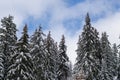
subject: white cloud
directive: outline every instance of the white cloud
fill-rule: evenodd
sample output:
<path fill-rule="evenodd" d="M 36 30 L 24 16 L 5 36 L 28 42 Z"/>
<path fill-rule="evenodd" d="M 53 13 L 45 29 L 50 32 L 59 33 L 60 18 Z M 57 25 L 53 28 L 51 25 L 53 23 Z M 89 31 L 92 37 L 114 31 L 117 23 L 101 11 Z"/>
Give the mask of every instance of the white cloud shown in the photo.
<path fill-rule="evenodd" d="M 95 23 L 93 23 L 94 27 L 95 25 L 97 29 L 98 28 L 99 31 L 107 31 L 107 32 L 111 37 L 110 38 L 111 42 L 118 42 L 113 39 L 116 39 L 119 35 L 119 28 L 120 24 L 119 21 L 120 17 L 119 13 L 115 13 L 116 11 L 114 7 L 114 4 L 119 4 L 120 2 L 118 1 L 110 0 L 112 1 L 106 0 L 92 0 L 94 1 L 88 0 L 83 1 L 85 2 L 77 3 L 77 4 L 70 7 L 67 6 L 68 3 L 65 3 L 64 0 L 0 0 L 0 10 L 1 10 L 0 14 L 0 18 L 1 18 L 10 14 L 14 16 L 15 18 L 15 20 L 14 20 L 18 27 L 19 28 L 21 28 L 21 25 L 23 25 L 23 21 L 29 17 L 30 16 L 34 17 L 36 19 L 43 18 L 44 16 L 47 12 L 51 13 L 51 17 L 49 22 L 48 23 L 50 27 L 47 29 L 51 30 L 53 38 L 57 41 L 59 42 L 62 34 L 65 34 L 66 38 L 66 43 L 68 47 L 68 55 L 73 64 L 74 62 L 75 64 L 75 59 L 76 55 L 75 51 L 77 47 L 77 45 L 78 37 L 81 31 L 81 29 L 77 31 L 75 32 L 77 33 L 73 33 L 73 36 L 70 35 L 70 31 L 68 29 L 67 30 L 63 24 L 64 20 L 84 18 L 83 16 L 85 16 L 86 12 L 89 12 L 92 17 L 96 16 L 100 16 L 104 14 L 105 16 L 104 18 L 99 20 Z M 83 21 L 81 25 L 84 23 Z M 48 32 L 48 30 L 44 32 Z M 78 26 L 80 26 L 79 24 Z"/>
<path fill-rule="evenodd" d="M 56 40 L 60 40 L 60 35 L 61 37 L 60 33 L 65 34 L 66 36 L 66 43 L 68 46 L 68 56 L 69 56 L 71 61 L 73 62 L 71 63 L 75 63 L 76 55 L 76 54 L 75 50 L 77 49 L 77 45 L 78 37 L 81 32 L 81 29 L 79 30 L 75 33 L 72 33 L 75 35 L 71 36 L 69 33 L 69 30 L 66 30 L 65 26 L 61 25 L 63 24 L 62 22 L 67 19 L 79 18 L 83 18 L 83 14 L 85 17 L 86 12 L 90 12 L 90 15 L 95 16 L 99 16 L 104 14 L 105 16 L 106 17 L 102 19 L 104 19 L 103 23 L 100 21 L 102 21 L 101 19 L 97 21 L 95 27 L 96 27 L 101 30 L 98 31 L 103 31 L 103 30 L 107 31 L 107 26 L 109 25 L 105 24 L 104 23 L 111 21 L 109 22 L 112 22 L 110 18 L 110 20 L 108 21 L 109 20 L 107 18 L 108 18 L 112 15 L 114 15 L 114 8 L 111 6 L 113 5 L 112 2 L 109 2 L 108 4 L 108 2 L 104 0 L 98 1 L 99 0 L 94 0 L 94 2 L 90 2 L 90 0 L 86 0 L 86 1 L 82 3 L 78 3 L 77 5 L 70 7 L 63 6 L 65 7 L 63 8 L 64 7 L 60 8 L 62 7 L 57 7 L 57 10 L 54 10 L 53 15 L 50 22 L 48 23 L 54 25 L 54 27 L 52 25 L 51 27 L 52 29 L 51 30 L 53 33 L 53 37 L 57 38 L 56 39 Z M 110 29 L 113 31 L 109 31 L 108 34 L 111 32 L 114 33 L 114 30 Z M 114 34 L 113 35 L 113 36 L 116 35 L 116 37 L 118 33 Z M 110 37 L 108 38 L 111 38 L 110 41 L 113 39 Z M 101 24 L 101 26 L 97 26 L 99 25 Z M 62 27 L 61 29 L 58 27 Z M 83 24 L 85 23 L 83 22 L 82 22 Z M 115 22 L 115 19 L 114 20 Z M 101 27 L 102 26 L 104 27 Z M 55 27 L 55 30 L 54 28 Z"/>
<path fill-rule="evenodd" d="M 115 43 L 119 43 L 120 42 L 119 38 L 120 34 L 120 21 L 119 23 L 120 19 L 120 12 L 117 12 L 104 18 L 99 20 L 95 23 L 92 24 L 97 28 L 100 33 L 104 32 L 108 32 L 106 33 L 110 36 L 108 37 L 110 41 L 112 44 Z"/>

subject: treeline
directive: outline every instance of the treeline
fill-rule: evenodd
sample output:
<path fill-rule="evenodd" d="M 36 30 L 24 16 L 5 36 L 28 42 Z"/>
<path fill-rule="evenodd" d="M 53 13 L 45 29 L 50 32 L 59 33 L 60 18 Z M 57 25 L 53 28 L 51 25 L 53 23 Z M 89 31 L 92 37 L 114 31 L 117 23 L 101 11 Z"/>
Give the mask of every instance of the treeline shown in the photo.
<path fill-rule="evenodd" d="M 108 36 L 106 32 L 103 32 L 101 37 L 99 37 L 99 33 L 95 28 L 91 26 L 89 14 L 88 15 L 88 12 L 85 20 L 85 24 L 83 28 L 83 31 L 79 37 L 78 43 L 77 44 L 78 46 L 76 52 L 77 53 L 76 64 L 75 63 L 73 71 L 74 77 L 74 79 L 77 80 L 83 80 L 81 79 L 88 80 L 120 80 L 120 52 L 118 50 L 120 46 L 119 44 L 117 45 L 115 44 L 111 45 L 108 39 Z"/>
<path fill-rule="evenodd" d="M 9 16 L 7 17 L 3 17 L 5 18 L 1 19 L 0 36 L 0 80 L 67 80 L 71 74 L 71 64 L 68 57 L 66 53 L 67 48 L 65 44 L 65 38 L 63 34 L 61 41 L 58 45 L 51 36 L 51 34 L 49 31 L 48 35 L 44 34 L 42 31 L 41 26 L 37 29 L 34 32 L 32 36 L 29 36 L 28 31 L 27 25 L 25 25 L 23 29 L 22 36 L 18 39 L 17 35 L 16 37 L 17 28 L 16 30 L 16 25 L 13 21 L 13 16 Z"/>
<path fill-rule="evenodd" d="M 72 71 L 71 67 L 71 63 L 66 53 L 67 49 L 67 47 L 65 44 L 65 38 L 63 34 L 61 41 L 58 45 L 51 36 L 51 35 L 50 31 L 47 35 L 43 33 L 43 32 L 40 25 L 31 36 L 30 35 L 29 37 L 27 24 L 25 25 L 23 29 L 22 36 L 18 39 L 16 32 L 17 32 L 16 25 L 13 21 L 13 16 L 4 17 L 1 21 L 0 34 L 0 80 L 70 80 L 71 75 L 76 80 L 82 80 L 80 79 L 89 80 L 120 80 L 120 54 L 119 50 L 118 50 L 120 46 L 119 44 L 113 44 L 112 46 L 108 39 L 108 36 L 106 32 L 103 32 L 101 37 L 99 37 L 99 33 L 95 28 L 91 26 L 89 14 L 87 12 L 87 15 L 85 19 L 85 24 L 83 28 L 83 31 L 79 37 L 79 39 L 77 45 L 78 46 L 76 51 L 77 55 L 76 62 Z"/>

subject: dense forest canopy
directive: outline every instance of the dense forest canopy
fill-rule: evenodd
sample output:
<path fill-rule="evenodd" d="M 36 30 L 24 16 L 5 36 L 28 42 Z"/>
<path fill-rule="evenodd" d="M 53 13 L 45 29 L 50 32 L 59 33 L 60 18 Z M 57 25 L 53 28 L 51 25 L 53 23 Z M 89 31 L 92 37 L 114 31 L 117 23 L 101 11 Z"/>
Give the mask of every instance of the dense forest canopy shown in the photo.
<path fill-rule="evenodd" d="M 11 16 L 5 17 L 1 19 L 0 36 L 0 80 L 82 80 L 80 79 L 89 80 L 120 80 L 120 59 L 119 44 L 113 44 L 112 46 L 108 38 L 108 34 L 105 32 L 102 33 L 100 38 L 99 36 L 99 32 L 93 27 L 92 26 L 90 17 L 88 13 L 87 14 L 85 18 L 85 25 L 83 26 L 83 30 L 79 37 L 77 45 L 76 55 L 77 54 L 76 62 L 73 67 L 68 56 L 67 55 L 67 47 L 66 43 L 65 36 L 61 35 L 62 37 L 60 42 L 57 42 L 53 39 L 50 30 L 48 34 L 44 34 L 42 30 L 42 26 L 38 26 L 38 27 L 31 36 L 28 33 L 28 26 L 26 23 L 24 27 L 23 26 L 22 36 L 18 38 L 16 34 L 17 30 L 16 25 L 13 20 L 13 16 Z M 72 54 L 74 53 L 69 53 Z"/>

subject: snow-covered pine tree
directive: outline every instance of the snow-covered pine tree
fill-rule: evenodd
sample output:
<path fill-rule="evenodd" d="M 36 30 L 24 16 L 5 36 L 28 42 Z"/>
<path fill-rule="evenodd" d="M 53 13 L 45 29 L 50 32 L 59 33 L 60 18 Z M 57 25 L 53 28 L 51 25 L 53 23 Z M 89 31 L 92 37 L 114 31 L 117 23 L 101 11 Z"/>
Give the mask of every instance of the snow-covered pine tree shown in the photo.
<path fill-rule="evenodd" d="M 70 77 L 71 73 L 70 69 L 71 71 L 70 66 L 69 62 L 70 64 L 70 62 L 68 57 L 66 53 L 67 49 L 67 46 L 65 44 L 65 38 L 63 34 L 61 41 L 59 45 L 59 52 L 58 59 L 59 57 L 58 62 L 59 60 L 58 73 L 57 71 L 58 75 L 57 73 L 58 76 L 58 80 L 69 80 L 66 78 Z"/>
<path fill-rule="evenodd" d="M 22 37 L 20 39 L 17 43 L 16 46 L 17 46 L 16 49 L 16 53 L 14 54 L 13 55 L 11 59 L 11 62 L 13 62 L 10 66 L 8 71 L 7 78 L 6 80 L 35 80 L 33 72 L 34 68 L 31 57 L 31 55 L 30 55 L 28 46 L 29 46 L 28 40 L 28 36 L 27 31 L 28 33 L 27 29 L 27 25 L 25 25 L 25 27 L 23 29 Z"/>
<path fill-rule="evenodd" d="M 119 51 L 118 63 L 117 72 L 118 70 L 117 75 L 117 80 L 120 80 L 120 53 Z"/>
<path fill-rule="evenodd" d="M 30 40 L 31 48 L 30 52 L 32 56 L 35 67 L 34 75 L 35 73 L 36 75 L 36 80 L 46 80 L 44 74 L 45 76 L 45 67 L 44 69 L 45 63 L 44 65 L 45 61 L 45 53 L 44 38 L 45 35 L 42 31 L 40 26 L 38 30 L 37 28 L 36 30 L 33 35 L 32 35 Z"/>
<path fill-rule="evenodd" d="M 113 63 L 114 56 L 113 58 L 112 50 L 110 46 L 110 43 L 108 39 L 108 36 L 105 31 L 104 33 L 102 33 L 101 41 L 102 55 L 102 63 L 101 67 L 102 65 L 101 74 L 101 80 L 113 80 L 114 74 L 113 76 L 113 72 L 114 68 L 113 70 L 114 61 Z"/>
<path fill-rule="evenodd" d="M 4 64 L 4 57 L 5 59 L 4 53 L 5 41 L 4 43 L 5 39 L 5 29 L 4 28 L 0 28 L 0 80 L 3 80 L 4 76 L 4 69 L 5 71 Z"/>
<path fill-rule="evenodd" d="M 81 36 L 79 36 L 79 39 L 77 44 L 78 46 L 77 46 L 77 50 L 76 51 L 77 52 L 77 58 L 76 59 L 77 62 L 75 63 L 75 65 L 74 64 L 73 75 L 75 76 L 76 75 L 80 72 L 81 69 L 81 61 L 86 59 L 84 59 L 85 57 L 84 57 L 84 53 L 82 52 L 82 46 L 83 46 L 82 39 Z M 84 57 L 84 58 L 83 58 Z"/>
<path fill-rule="evenodd" d="M 57 61 L 58 51 L 56 43 L 54 41 L 51 36 L 50 31 L 49 34 L 48 34 L 46 39 L 45 40 L 45 52 L 46 56 L 45 63 L 45 75 L 46 79 L 44 80 L 57 80 L 57 72 L 56 74 L 57 68 Z"/>
<path fill-rule="evenodd" d="M 120 80 L 120 51 L 118 53 L 118 59 L 117 72 L 117 79 L 115 80 Z M 120 43 L 118 46 L 120 50 L 120 45 Z"/>
<path fill-rule="evenodd" d="M 77 53 L 78 57 L 77 55 L 77 62 L 75 66 L 79 69 L 78 70 L 77 72 L 78 72 L 82 71 L 85 77 L 85 80 L 99 80 L 99 77 L 98 76 L 101 69 L 100 67 L 101 61 L 101 54 L 100 43 L 97 30 L 91 26 L 90 21 L 89 15 L 87 12 L 86 20 L 85 18 L 86 24 L 84 26 L 83 31 L 78 42 L 78 46 Z"/>
<path fill-rule="evenodd" d="M 10 16 L 6 17 L 5 16 L 2 20 L 1 18 L 1 24 L 2 22 L 1 27 L 2 25 L 1 32 L 2 30 L 1 34 L 3 34 L 0 36 L 4 35 L 4 40 L 2 37 L 3 41 L 2 43 L 4 44 L 0 46 L 4 46 L 3 51 L 4 57 L 4 61 L 5 73 L 4 78 L 6 78 L 7 70 L 10 64 L 9 60 L 10 60 L 12 54 L 14 54 L 14 49 L 15 51 L 14 47 L 17 40 L 16 33 L 17 30 L 16 27 L 15 23 L 13 23 L 13 16 L 8 15 Z"/>
<path fill-rule="evenodd" d="M 113 66 L 113 75 L 116 76 L 117 76 L 117 70 L 118 60 L 117 53 L 118 55 L 118 50 L 116 44 L 114 42 L 112 49 L 112 54 L 113 60 L 112 58 L 113 64 L 112 68 Z"/>

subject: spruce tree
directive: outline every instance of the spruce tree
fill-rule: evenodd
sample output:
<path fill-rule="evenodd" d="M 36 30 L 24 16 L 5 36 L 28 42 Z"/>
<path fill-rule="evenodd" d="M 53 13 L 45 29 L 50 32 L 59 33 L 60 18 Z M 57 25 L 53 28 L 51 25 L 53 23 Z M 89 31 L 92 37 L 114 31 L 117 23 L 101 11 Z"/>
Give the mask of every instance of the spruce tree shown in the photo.
<path fill-rule="evenodd" d="M 5 69 L 4 64 L 5 60 L 4 62 L 5 57 L 4 54 L 5 40 L 5 29 L 4 28 L 0 28 L 0 80 L 2 80 L 4 77 Z"/>
<path fill-rule="evenodd" d="M 23 29 L 22 37 L 20 38 L 16 45 L 16 53 L 14 54 L 13 55 L 11 59 L 11 62 L 13 62 L 11 66 L 10 64 L 9 70 L 7 76 L 7 80 L 35 80 L 33 73 L 34 67 L 32 62 L 31 55 L 30 56 L 28 45 L 29 47 L 28 38 L 29 37 L 27 33 L 28 32 L 27 29 L 27 25 L 25 25 L 25 27 Z"/>
<path fill-rule="evenodd" d="M 77 49 L 76 52 L 77 52 L 77 57 L 76 60 L 77 62 L 75 63 L 75 65 L 74 65 L 73 73 L 74 75 L 77 75 L 77 73 L 79 73 L 81 69 L 81 65 L 80 65 L 82 60 L 86 60 L 84 59 L 85 57 L 84 57 L 84 53 L 82 52 L 82 46 L 83 46 L 82 39 L 81 36 L 79 36 L 79 39 L 77 44 L 78 46 L 77 46 Z M 84 58 L 83 58 L 84 57 Z"/>
<path fill-rule="evenodd" d="M 58 54 L 59 58 L 58 56 L 59 60 L 58 75 L 58 80 L 68 80 L 66 79 L 70 76 L 71 72 L 70 69 L 70 65 L 67 63 L 69 63 L 69 59 L 66 53 L 67 49 L 67 46 L 65 44 L 65 38 L 63 34 L 61 41 L 59 45 L 59 56 Z"/>
<path fill-rule="evenodd" d="M 50 31 L 49 34 L 48 34 L 46 39 L 45 40 L 45 52 L 46 56 L 45 63 L 45 70 L 46 68 L 45 73 L 46 80 L 55 80 L 53 79 L 57 80 L 57 72 L 56 74 L 57 68 L 57 63 L 56 59 L 57 61 L 57 56 L 58 52 L 56 43 L 54 41 L 51 36 Z"/>
<path fill-rule="evenodd" d="M 114 42 L 112 49 L 112 56 L 113 60 L 112 58 L 113 64 L 112 68 L 113 66 L 113 75 L 116 76 L 117 76 L 117 72 L 118 60 L 117 53 L 118 55 L 118 50 L 116 44 Z"/>
<path fill-rule="evenodd" d="M 31 48 L 30 52 L 32 56 L 35 67 L 34 75 L 35 73 L 36 75 L 36 80 L 45 80 L 45 75 L 44 77 L 45 73 L 45 67 L 44 69 L 45 63 L 44 65 L 45 61 L 45 49 L 43 36 L 44 38 L 45 35 L 42 31 L 40 26 L 38 30 L 37 28 L 36 30 L 32 36 L 31 37 L 30 44 L 31 42 Z"/>
<path fill-rule="evenodd" d="M 118 70 L 117 75 L 117 80 L 120 80 L 120 52 L 119 55 L 118 59 L 118 63 L 117 72 Z"/>
<path fill-rule="evenodd" d="M 85 20 L 86 24 L 84 26 L 83 31 L 78 42 L 78 46 L 77 53 L 78 57 L 77 55 L 77 61 L 76 66 L 78 69 L 78 71 L 76 72 L 78 72 L 82 71 L 84 75 L 86 80 L 98 80 L 99 78 L 99 73 L 101 69 L 100 64 L 101 66 L 101 57 L 102 59 L 101 54 L 101 52 L 100 43 L 97 30 L 91 26 L 89 15 L 88 12 Z"/>
<path fill-rule="evenodd" d="M 13 23 L 13 16 L 8 15 L 10 16 L 6 17 L 5 16 L 2 20 L 1 18 L 1 24 L 2 22 L 1 27 L 2 25 L 1 30 L 1 34 L 4 35 L 4 37 L 2 36 L 1 40 L 2 44 L 1 46 L 3 47 L 3 50 L 1 50 L 3 54 L 0 55 L 4 55 L 4 69 L 5 75 L 4 73 L 4 78 L 6 78 L 8 68 L 11 63 L 9 61 L 11 57 L 12 54 L 14 54 L 15 48 L 14 47 L 17 40 L 16 33 L 17 30 L 16 27 L 15 23 Z"/>
<path fill-rule="evenodd" d="M 117 80 L 120 80 L 120 52 L 118 52 L 118 58 L 117 71 Z M 120 49 L 120 44 L 118 46 Z"/>
<path fill-rule="evenodd" d="M 102 68 L 101 73 L 102 71 L 101 76 L 101 80 L 113 80 L 114 75 L 113 74 L 114 70 L 113 72 L 114 69 L 113 68 L 114 61 L 113 63 L 114 58 L 112 52 L 112 48 L 111 50 L 109 39 L 108 41 L 108 36 L 105 31 L 104 33 L 102 33 L 101 41 L 102 53 L 102 58 L 103 56 L 102 61 Z"/>

